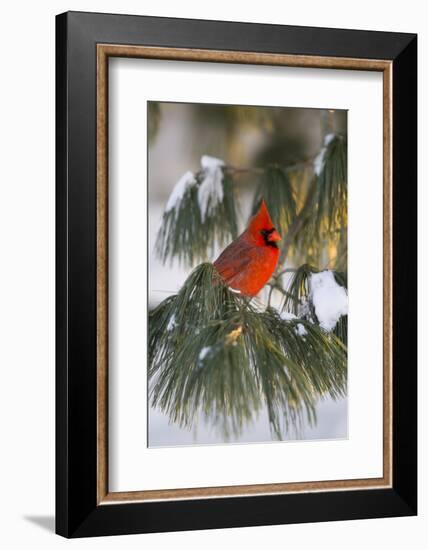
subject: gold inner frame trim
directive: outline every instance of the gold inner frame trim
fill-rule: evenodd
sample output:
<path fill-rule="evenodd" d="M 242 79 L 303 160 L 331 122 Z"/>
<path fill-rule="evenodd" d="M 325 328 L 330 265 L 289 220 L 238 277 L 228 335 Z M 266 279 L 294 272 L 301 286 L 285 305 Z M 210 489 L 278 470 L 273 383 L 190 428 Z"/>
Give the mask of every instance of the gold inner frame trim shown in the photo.
<path fill-rule="evenodd" d="M 392 61 L 296 55 L 176 48 L 98 44 L 97 49 L 97 501 L 98 505 L 106 505 L 110 503 L 231 497 L 272 494 L 384 488 L 392 486 L 392 265 Z M 127 57 L 153 59 L 227 63 L 352 70 L 374 71 L 383 72 L 383 301 L 383 476 L 379 478 L 264 484 L 232 486 L 120 492 L 109 492 L 108 483 L 108 61 L 109 57 Z"/>

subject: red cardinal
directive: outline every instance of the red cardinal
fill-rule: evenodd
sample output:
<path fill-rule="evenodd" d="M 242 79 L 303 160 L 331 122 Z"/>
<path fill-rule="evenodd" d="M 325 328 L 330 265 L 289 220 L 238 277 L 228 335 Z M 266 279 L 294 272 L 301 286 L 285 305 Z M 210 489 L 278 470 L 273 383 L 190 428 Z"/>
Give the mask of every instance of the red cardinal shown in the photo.
<path fill-rule="evenodd" d="M 255 296 L 261 290 L 271 277 L 276 267 L 280 253 L 277 242 L 282 239 L 274 227 L 264 200 L 263 200 L 259 211 L 251 220 L 247 229 L 223 251 L 214 264 L 218 272 L 228 286 L 246 296 Z"/>

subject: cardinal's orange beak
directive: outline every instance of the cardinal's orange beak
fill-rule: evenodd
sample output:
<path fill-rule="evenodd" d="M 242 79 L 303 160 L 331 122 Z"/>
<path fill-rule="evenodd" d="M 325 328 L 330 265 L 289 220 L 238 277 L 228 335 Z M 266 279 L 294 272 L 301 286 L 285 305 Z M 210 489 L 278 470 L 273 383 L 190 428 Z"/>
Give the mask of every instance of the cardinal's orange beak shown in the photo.
<path fill-rule="evenodd" d="M 268 239 L 270 242 L 274 242 L 282 240 L 281 239 L 281 235 L 280 237 L 279 233 L 275 230 L 268 235 Z"/>

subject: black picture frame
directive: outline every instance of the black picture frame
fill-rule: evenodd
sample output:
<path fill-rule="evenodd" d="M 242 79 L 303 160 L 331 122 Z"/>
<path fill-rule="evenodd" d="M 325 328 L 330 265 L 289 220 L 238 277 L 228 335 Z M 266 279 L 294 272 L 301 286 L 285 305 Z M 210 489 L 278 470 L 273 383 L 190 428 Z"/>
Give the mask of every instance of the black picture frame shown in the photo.
<path fill-rule="evenodd" d="M 417 349 L 416 335 L 417 231 L 417 35 L 410 34 L 209 21 L 90 13 L 68 12 L 56 17 L 56 426 L 56 533 L 66 537 L 76 537 L 342 520 L 415 515 L 417 511 Z M 392 235 L 393 264 L 392 323 L 393 480 L 391 488 L 334 491 L 167 501 L 97 504 L 97 464 L 96 283 L 96 173 L 97 169 L 96 114 L 96 47 L 99 43 L 316 56 L 327 56 L 391 61 L 393 82 L 392 137 L 393 216 Z"/>

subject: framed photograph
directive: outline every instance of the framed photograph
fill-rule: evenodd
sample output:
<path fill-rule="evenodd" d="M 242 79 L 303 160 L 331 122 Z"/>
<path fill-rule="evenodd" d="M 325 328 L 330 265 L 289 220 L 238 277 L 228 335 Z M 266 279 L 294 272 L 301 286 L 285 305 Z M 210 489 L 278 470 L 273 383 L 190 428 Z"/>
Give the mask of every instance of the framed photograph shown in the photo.
<path fill-rule="evenodd" d="M 69 12 L 56 17 L 57 222 L 56 523 L 60 536 L 75 537 L 413 515 L 417 513 L 416 322 L 416 141 L 417 37 L 409 34 Z"/>

